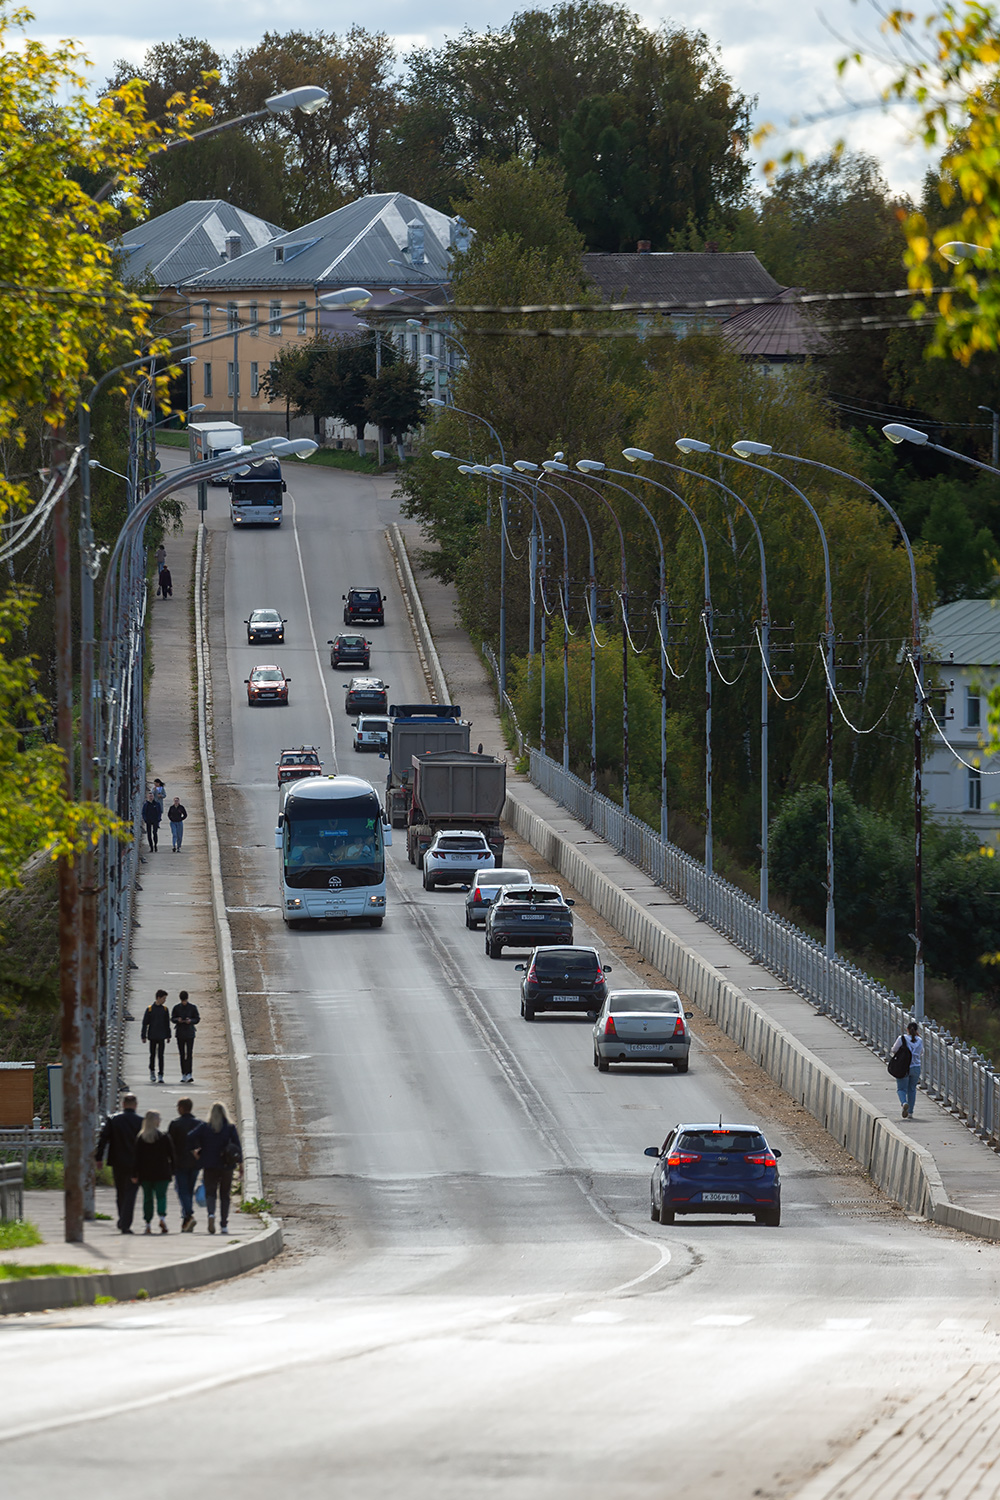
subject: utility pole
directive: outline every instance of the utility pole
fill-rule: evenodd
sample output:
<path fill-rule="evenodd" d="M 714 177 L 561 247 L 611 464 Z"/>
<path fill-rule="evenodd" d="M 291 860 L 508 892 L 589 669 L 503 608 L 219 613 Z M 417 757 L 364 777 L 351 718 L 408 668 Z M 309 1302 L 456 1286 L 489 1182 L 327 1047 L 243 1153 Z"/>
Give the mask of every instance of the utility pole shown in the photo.
<path fill-rule="evenodd" d="M 992 421 L 992 433 L 991 462 L 995 468 L 1000 462 L 1000 413 L 984 405 L 979 405 L 978 409 L 991 415 Z"/>

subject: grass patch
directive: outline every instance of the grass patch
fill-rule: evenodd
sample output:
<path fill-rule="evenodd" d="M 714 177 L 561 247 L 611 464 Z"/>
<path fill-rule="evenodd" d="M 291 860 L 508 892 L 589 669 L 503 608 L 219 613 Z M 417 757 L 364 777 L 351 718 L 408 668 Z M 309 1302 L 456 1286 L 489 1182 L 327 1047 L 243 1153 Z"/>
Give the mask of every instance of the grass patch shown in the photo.
<path fill-rule="evenodd" d="M 189 445 L 189 436 L 187 431 L 175 430 L 161 430 L 157 435 L 156 441 L 158 446 L 164 446 L 187 449 Z"/>
<path fill-rule="evenodd" d="M 94 1305 L 99 1306 L 112 1305 L 116 1303 L 118 1299 L 110 1295 L 99 1295 L 94 1297 Z"/>
<path fill-rule="evenodd" d="M 303 463 L 307 465 L 326 467 L 374 475 L 397 468 L 396 461 L 387 464 L 380 469 L 376 459 L 366 455 L 362 456 L 351 450 L 330 449 L 320 448 L 308 458 L 281 460 L 288 463 Z"/>
<path fill-rule="evenodd" d="M 37 1265 L 22 1265 L 6 1262 L 0 1262 L 0 1281 L 14 1281 L 47 1276 L 71 1276 L 97 1274 L 97 1268 L 61 1263 L 48 1263 Z"/>
<path fill-rule="evenodd" d="M 239 1212 L 253 1214 L 270 1213 L 273 1206 L 271 1202 L 265 1198 L 261 1197 L 255 1198 L 247 1198 L 242 1201 Z"/>
<path fill-rule="evenodd" d="M 61 1190 L 64 1185 L 63 1160 L 60 1153 L 50 1156 L 29 1157 L 24 1182 L 25 1189 Z M 96 1182 L 98 1186 L 110 1187 L 114 1185 L 113 1173 L 108 1165 L 103 1165 L 96 1174 Z M 109 1218 L 112 1216 L 96 1213 L 94 1218 Z"/>
<path fill-rule="evenodd" d="M 0 1221 L 0 1250 L 8 1250 L 28 1247 L 42 1243 L 43 1237 L 35 1224 L 30 1221 Z"/>

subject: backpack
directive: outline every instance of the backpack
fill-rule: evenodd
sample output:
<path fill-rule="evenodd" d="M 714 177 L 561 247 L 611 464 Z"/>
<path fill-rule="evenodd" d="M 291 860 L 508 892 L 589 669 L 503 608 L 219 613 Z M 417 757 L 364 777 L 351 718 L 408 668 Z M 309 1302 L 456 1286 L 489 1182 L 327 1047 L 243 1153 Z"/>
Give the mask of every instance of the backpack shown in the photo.
<path fill-rule="evenodd" d="M 901 1079 L 907 1077 L 912 1061 L 912 1052 L 905 1039 L 901 1039 L 901 1045 L 897 1051 L 889 1057 L 887 1064 L 887 1070 L 893 1078 Z"/>

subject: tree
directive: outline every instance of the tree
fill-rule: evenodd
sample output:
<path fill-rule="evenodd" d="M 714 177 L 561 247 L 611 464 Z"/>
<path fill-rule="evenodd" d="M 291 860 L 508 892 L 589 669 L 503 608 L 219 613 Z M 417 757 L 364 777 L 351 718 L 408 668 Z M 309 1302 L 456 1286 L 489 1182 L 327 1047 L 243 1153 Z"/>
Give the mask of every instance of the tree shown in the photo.
<path fill-rule="evenodd" d="M 401 444 L 407 432 L 417 427 L 423 419 L 425 392 L 419 370 L 415 364 L 404 358 L 383 365 L 379 375 L 370 378 L 366 406 L 368 420 L 388 432 L 393 440 Z"/>
<path fill-rule="evenodd" d="M 285 416 L 286 436 L 290 436 L 290 419 L 292 406 L 301 411 L 308 409 L 310 389 L 310 345 L 291 345 L 283 348 L 261 378 L 260 387 L 269 404 L 282 399 L 285 403 Z"/>

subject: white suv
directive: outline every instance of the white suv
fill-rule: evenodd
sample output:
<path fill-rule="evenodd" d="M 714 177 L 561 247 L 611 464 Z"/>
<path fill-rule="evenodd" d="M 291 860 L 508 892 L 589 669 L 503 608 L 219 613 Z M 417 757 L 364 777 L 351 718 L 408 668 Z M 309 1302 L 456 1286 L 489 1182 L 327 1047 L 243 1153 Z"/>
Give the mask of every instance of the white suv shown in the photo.
<path fill-rule="evenodd" d="M 432 890 L 437 884 L 470 883 L 477 871 L 495 868 L 495 857 L 483 833 L 477 830 L 450 830 L 438 832 L 423 857 L 423 885 L 425 890 Z"/>
<path fill-rule="evenodd" d="M 353 747 L 356 752 L 387 749 L 389 741 L 389 720 L 385 717 L 366 715 L 360 715 L 354 722 L 354 734 Z"/>

